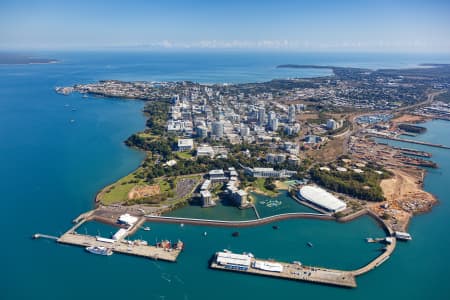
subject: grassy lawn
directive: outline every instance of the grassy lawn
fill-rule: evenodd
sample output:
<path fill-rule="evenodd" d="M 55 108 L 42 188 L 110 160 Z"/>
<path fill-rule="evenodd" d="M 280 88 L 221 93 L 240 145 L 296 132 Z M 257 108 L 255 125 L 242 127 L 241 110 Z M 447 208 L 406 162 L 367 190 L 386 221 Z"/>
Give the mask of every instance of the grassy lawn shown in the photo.
<path fill-rule="evenodd" d="M 252 185 L 255 189 L 255 192 L 259 192 L 267 195 L 272 197 L 278 195 L 278 193 L 275 189 L 274 191 L 266 189 L 264 185 L 265 179 L 266 178 L 257 178 L 252 184 Z"/>
<path fill-rule="evenodd" d="M 154 139 L 158 138 L 158 137 L 149 133 L 141 132 L 142 133 L 138 133 L 137 135 L 142 138 L 149 139 Z"/>
<path fill-rule="evenodd" d="M 135 175 L 139 170 L 130 174 L 118 180 L 118 181 L 102 190 L 100 198 L 100 202 L 105 205 L 109 205 L 122 202 L 128 200 L 128 194 L 133 187 L 140 184 L 144 184 L 144 181 L 135 177 Z M 131 184 L 130 181 L 134 181 Z"/>
<path fill-rule="evenodd" d="M 160 187 L 161 193 L 164 193 L 170 191 L 170 185 L 166 179 L 163 179 L 159 178 L 157 179 L 156 180 L 156 185 L 157 183 Z M 176 179 L 175 182 L 176 184 Z"/>
<path fill-rule="evenodd" d="M 191 153 L 187 152 L 176 152 L 176 156 L 180 159 L 184 160 L 188 160 L 192 158 L 192 157 Z"/>

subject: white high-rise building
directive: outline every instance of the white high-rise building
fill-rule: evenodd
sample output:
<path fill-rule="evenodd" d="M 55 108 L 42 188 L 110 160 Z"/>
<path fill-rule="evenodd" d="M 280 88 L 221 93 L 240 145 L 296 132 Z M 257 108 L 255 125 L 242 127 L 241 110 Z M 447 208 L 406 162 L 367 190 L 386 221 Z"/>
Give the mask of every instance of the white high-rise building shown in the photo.
<path fill-rule="evenodd" d="M 268 117 L 268 124 L 270 125 L 272 121 L 272 120 L 276 118 L 276 113 L 274 111 L 270 111 L 272 112 L 269 112 Z"/>
<path fill-rule="evenodd" d="M 292 104 L 289 106 L 288 117 L 288 121 L 289 123 L 293 123 L 295 122 L 296 112 L 295 106 L 296 105 Z"/>
<path fill-rule="evenodd" d="M 269 122 L 270 128 L 272 131 L 276 131 L 278 130 L 279 122 L 278 123 L 278 118 L 274 117 L 276 118 L 271 119 L 270 124 Z"/>

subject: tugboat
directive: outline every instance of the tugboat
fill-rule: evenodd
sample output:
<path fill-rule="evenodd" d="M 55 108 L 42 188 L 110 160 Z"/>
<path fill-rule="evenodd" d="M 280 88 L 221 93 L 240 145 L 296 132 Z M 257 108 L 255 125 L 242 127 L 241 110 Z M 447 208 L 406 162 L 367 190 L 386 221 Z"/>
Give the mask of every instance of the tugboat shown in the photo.
<path fill-rule="evenodd" d="M 240 233 L 236 231 L 237 232 L 233 232 L 232 235 L 233 237 L 237 237 L 241 234 Z"/>
<path fill-rule="evenodd" d="M 113 251 L 110 249 L 105 247 L 99 246 L 90 246 L 85 248 L 86 250 L 87 251 L 91 253 L 100 255 L 109 256 L 113 254 Z"/>

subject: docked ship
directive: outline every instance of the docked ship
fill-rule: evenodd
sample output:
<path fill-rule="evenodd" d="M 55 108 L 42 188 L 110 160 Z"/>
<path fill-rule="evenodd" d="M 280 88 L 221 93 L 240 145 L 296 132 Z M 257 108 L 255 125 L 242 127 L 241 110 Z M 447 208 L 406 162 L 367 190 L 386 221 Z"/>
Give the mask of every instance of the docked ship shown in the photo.
<path fill-rule="evenodd" d="M 159 248 L 163 248 L 166 251 L 180 250 L 180 251 L 184 249 L 184 243 L 180 240 L 178 240 L 176 244 L 172 244 L 169 240 L 164 240 L 160 242 L 155 245 Z"/>
<path fill-rule="evenodd" d="M 105 247 L 99 246 L 90 246 L 85 248 L 86 250 L 87 251 L 94 254 L 109 256 L 113 254 L 113 251 L 110 249 Z"/>

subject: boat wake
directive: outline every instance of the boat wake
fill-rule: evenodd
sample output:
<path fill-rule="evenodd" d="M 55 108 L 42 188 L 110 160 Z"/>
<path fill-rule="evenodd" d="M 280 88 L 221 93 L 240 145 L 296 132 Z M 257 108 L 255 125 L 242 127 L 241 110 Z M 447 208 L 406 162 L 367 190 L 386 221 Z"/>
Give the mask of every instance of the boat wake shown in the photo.
<path fill-rule="evenodd" d="M 161 276 L 161 278 L 168 282 L 169 283 L 171 283 L 172 280 L 170 279 L 170 275 L 165 273 L 164 272 Z"/>

